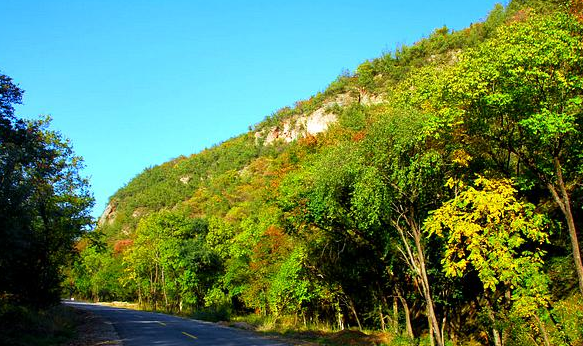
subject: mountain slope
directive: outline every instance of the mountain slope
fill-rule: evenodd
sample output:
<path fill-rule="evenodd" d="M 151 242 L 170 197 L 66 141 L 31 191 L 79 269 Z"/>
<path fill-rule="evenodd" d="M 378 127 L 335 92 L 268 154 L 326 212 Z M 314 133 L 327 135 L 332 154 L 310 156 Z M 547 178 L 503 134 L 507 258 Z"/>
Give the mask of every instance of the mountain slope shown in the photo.
<path fill-rule="evenodd" d="M 526 344 L 551 340 L 582 340 L 577 328 L 583 321 L 582 315 L 567 313 L 580 307 L 576 268 L 565 221 L 540 170 L 547 170 L 543 151 L 528 151 L 539 156 L 524 156 L 523 149 L 555 143 L 575 211 L 583 203 L 577 172 L 581 104 L 580 23 L 578 2 L 512 1 L 506 8 L 497 5 L 484 22 L 454 33 L 444 26 L 416 44 L 361 64 L 355 73 L 340 76 L 323 92 L 274 113 L 248 132 L 193 155 L 148 168 L 113 195 L 95 234 L 101 234 L 105 249 L 84 240 L 80 259 L 71 272 L 70 283 L 79 295 L 99 299 L 127 299 L 170 310 L 211 310 L 219 314 L 253 312 L 278 320 L 292 318 L 298 323 L 324 323 L 340 329 L 350 326 L 378 328 L 409 337 L 427 335 L 438 345 L 461 339 L 489 344 Z M 472 218 L 471 236 L 448 224 L 447 212 Z M 547 47 L 551 47 L 564 59 L 555 65 Z M 532 74 L 549 87 L 531 87 Z M 477 255 L 475 248 L 489 249 L 494 256 Z M 483 243 L 473 247 L 469 239 L 483 239 Z M 573 227 L 580 227 L 577 210 Z M 513 60 L 499 60 L 507 53 Z M 504 209 L 504 218 L 494 215 Z M 480 198 L 488 200 L 483 209 Z"/>

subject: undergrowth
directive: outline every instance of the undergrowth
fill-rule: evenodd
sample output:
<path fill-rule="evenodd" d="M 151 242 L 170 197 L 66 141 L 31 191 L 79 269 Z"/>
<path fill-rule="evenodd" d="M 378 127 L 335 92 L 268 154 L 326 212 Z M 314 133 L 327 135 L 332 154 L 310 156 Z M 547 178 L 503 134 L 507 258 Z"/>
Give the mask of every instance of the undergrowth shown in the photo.
<path fill-rule="evenodd" d="M 32 345 L 43 346 L 61 345 L 74 337 L 76 333 L 76 327 L 80 322 L 78 314 L 71 308 L 60 305 L 48 308 L 40 309 L 16 305 L 11 303 L 0 301 L 0 345 L 23 346 L 28 346 Z"/>

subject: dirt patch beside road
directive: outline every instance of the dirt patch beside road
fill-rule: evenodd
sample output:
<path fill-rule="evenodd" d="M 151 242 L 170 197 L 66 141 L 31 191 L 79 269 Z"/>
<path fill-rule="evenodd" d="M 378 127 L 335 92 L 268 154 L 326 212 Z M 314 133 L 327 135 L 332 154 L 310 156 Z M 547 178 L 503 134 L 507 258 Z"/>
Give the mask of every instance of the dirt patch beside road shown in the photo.
<path fill-rule="evenodd" d="M 76 310 L 79 315 L 79 324 L 77 327 L 77 333 L 74 339 L 63 345 L 64 346 L 105 346 L 103 345 L 112 346 L 121 346 L 122 343 L 113 325 L 105 320 L 88 311 Z"/>

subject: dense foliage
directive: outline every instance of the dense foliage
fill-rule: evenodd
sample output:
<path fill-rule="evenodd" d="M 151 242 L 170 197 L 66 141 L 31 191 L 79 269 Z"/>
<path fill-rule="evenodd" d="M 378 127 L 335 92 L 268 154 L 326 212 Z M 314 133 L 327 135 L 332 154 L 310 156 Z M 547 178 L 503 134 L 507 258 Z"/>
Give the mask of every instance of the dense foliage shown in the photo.
<path fill-rule="evenodd" d="M 0 303 L 15 302 L 40 306 L 53 304 L 59 301 L 61 295 L 62 267 L 67 265 L 73 253 L 75 242 L 92 222 L 89 213 L 93 200 L 88 190 L 88 182 L 78 174 L 82 163 L 80 158 L 74 155 L 69 142 L 58 133 L 48 129 L 49 120 L 24 121 L 17 118 L 14 113 L 14 105 L 21 102 L 22 92 L 6 75 L 0 75 L 0 274 Z"/>
<path fill-rule="evenodd" d="M 457 33 L 442 27 L 416 44 L 361 64 L 354 74 L 345 73 L 318 95 L 277 112 L 249 132 L 189 157 L 182 157 L 144 171 L 114 195 L 93 237 L 79 242 L 80 255 L 67 281 L 74 295 L 97 300 L 110 299 L 134 300 L 154 309 L 188 312 L 213 311 L 225 319 L 229 313 L 252 313 L 269 317 L 276 321 L 292 317 L 297 325 L 324 324 L 337 330 L 349 327 L 382 329 L 395 336 L 394 343 L 422 338 L 440 346 L 448 344 L 529 345 L 575 345 L 583 343 L 583 270 L 579 240 L 583 199 L 581 187 L 583 143 L 583 30 L 581 1 L 520 1 L 496 6 L 485 20 Z M 283 140 L 266 141 L 267 133 L 296 125 L 301 129 L 303 117 L 320 112 L 333 113 L 338 120 L 323 133 L 298 137 L 289 143 Z"/>

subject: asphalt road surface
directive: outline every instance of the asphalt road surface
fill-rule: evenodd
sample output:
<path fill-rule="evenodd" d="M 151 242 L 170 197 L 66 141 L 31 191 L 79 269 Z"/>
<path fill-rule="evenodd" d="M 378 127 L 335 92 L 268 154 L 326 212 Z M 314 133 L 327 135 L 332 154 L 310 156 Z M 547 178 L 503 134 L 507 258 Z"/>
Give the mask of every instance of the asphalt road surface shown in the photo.
<path fill-rule="evenodd" d="M 158 313 L 139 311 L 78 302 L 66 302 L 67 305 L 80 309 L 87 310 L 100 316 L 113 324 L 124 346 L 145 346 L 149 345 L 164 346 L 251 346 L 255 345 L 268 346 L 290 346 L 279 341 L 267 339 L 250 332 L 222 326 L 212 323 L 194 320 Z"/>

